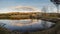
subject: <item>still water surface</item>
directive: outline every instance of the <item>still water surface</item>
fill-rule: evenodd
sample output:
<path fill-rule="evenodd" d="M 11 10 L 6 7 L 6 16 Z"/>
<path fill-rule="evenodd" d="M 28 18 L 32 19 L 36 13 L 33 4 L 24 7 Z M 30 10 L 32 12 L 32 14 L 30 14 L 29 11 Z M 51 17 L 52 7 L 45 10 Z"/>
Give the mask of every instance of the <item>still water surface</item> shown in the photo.
<path fill-rule="evenodd" d="M 26 31 L 34 31 L 39 29 L 40 30 L 44 29 L 48 29 L 54 25 L 56 24 L 51 22 L 39 20 L 33 19 L 35 20 L 27 19 L 23 19 L 21 20 L 0 20 L 0 26 L 2 24 L 6 24 L 4 27 L 11 30 L 15 30 L 23 32 Z"/>

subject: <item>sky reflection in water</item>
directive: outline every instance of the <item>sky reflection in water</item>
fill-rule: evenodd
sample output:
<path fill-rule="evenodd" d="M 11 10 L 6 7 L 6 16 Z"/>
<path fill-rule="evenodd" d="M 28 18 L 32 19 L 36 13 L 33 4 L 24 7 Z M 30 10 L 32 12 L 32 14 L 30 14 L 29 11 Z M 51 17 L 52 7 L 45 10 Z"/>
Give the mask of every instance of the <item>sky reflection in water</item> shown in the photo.
<path fill-rule="evenodd" d="M 51 27 L 51 26 L 55 24 L 55 23 L 44 21 L 40 20 L 36 21 L 38 20 L 33 20 L 33 21 L 32 23 L 30 19 L 26 19 L 24 20 L 0 20 L 0 24 L 1 23 L 7 24 L 3 27 L 9 28 L 7 29 L 14 30 L 25 31 L 29 30 L 30 31 L 34 31 L 38 29 L 47 29 Z"/>

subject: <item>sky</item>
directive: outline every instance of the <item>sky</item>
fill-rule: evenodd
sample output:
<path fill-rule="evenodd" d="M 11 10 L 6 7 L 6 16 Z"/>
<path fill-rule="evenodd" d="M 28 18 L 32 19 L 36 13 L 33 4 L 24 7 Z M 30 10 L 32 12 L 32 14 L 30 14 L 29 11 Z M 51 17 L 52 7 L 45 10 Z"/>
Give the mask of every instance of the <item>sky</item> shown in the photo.
<path fill-rule="evenodd" d="M 36 8 L 36 10 L 43 12 L 41 10 L 45 6 L 45 7 L 49 8 L 47 12 L 56 12 L 56 8 L 55 5 L 52 2 L 50 2 L 50 0 L 0 0 L 0 13 L 6 13 L 6 12 L 17 12 L 18 11 L 18 12 L 30 12 L 30 9 L 32 7 L 35 9 Z M 24 7 L 25 9 L 23 9 L 24 11 L 20 11 L 22 8 L 19 7 Z M 30 8 L 26 8 L 26 7 L 30 7 Z M 27 11 L 28 9 L 29 11 Z M 16 7 L 18 7 L 16 8 Z M 18 9 L 17 9 L 18 8 Z M 33 9 L 32 9 L 33 10 Z M 53 9 L 53 10 L 52 9 Z M 52 11 L 51 11 L 52 10 Z"/>

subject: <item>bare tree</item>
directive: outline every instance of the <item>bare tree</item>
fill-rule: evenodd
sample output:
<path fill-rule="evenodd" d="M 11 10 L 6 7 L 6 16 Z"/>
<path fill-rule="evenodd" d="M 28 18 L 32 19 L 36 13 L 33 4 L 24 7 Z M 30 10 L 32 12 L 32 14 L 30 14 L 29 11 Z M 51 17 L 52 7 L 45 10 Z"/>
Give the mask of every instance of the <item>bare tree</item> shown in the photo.
<path fill-rule="evenodd" d="M 59 13 L 59 10 L 60 0 L 51 0 L 50 1 L 54 3 L 52 4 L 55 4 L 57 8 L 57 13 Z"/>
<path fill-rule="evenodd" d="M 43 10 L 42 17 L 44 15 L 45 17 L 48 10 L 48 7 L 44 6 L 43 5 L 42 12 Z"/>

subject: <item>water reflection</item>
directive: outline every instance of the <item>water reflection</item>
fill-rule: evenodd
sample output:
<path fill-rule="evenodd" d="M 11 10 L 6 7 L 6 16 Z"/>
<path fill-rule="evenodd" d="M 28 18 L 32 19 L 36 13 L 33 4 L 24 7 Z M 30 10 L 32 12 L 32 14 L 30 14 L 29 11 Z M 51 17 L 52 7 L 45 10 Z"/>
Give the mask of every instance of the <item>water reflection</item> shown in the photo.
<path fill-rule="evenodd" d="M 30 19 L 25 19 L 23 20 L 0 20 L 0 23 L 7 24 L 3 27 L 9 28 L 7 29 L 13 30 L 24 31 L 28 31 L 26 30 L 30 31 L 34 31 L 38 29 L 41 29 L 39 30 L 43 29 L 47 29 L 54 25 L 55 23 L 45 21 L 39 20 L 33 20 L 33 21 Z"/>

